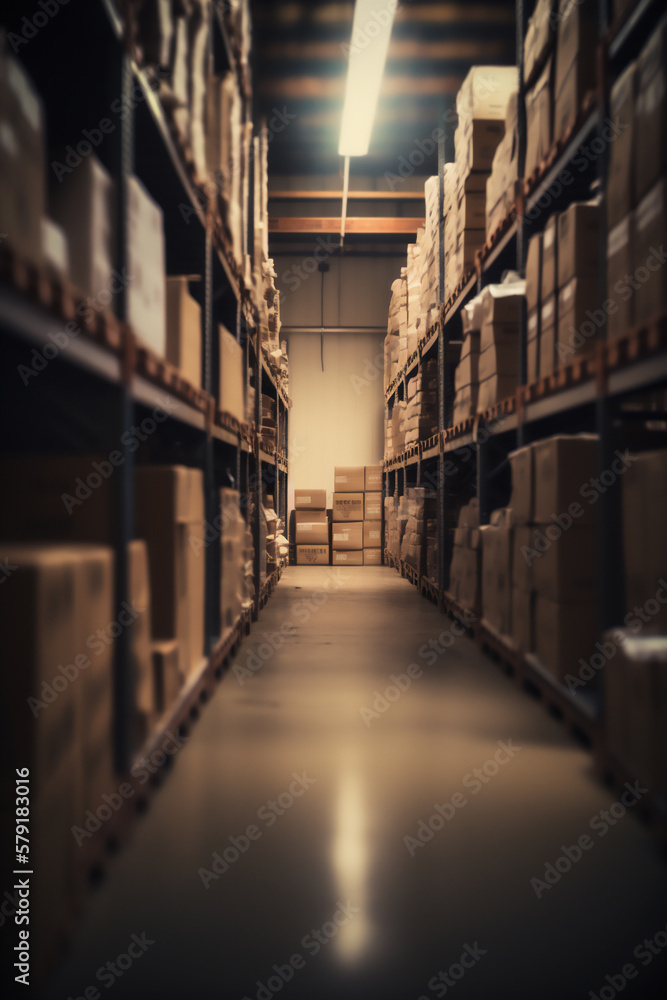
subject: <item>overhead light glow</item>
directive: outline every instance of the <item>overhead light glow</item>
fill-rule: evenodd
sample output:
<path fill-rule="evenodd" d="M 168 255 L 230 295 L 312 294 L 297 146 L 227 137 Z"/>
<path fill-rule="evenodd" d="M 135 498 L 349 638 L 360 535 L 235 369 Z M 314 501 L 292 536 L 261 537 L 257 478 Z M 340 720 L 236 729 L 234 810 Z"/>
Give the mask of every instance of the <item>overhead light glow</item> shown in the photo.
<path fill-rule="evenodd" d="M 395 13 L 399 0 L 356 0 L 349 54 L 349 63 L 339 147 L 339 156 L 359 156 L 367 154 L 387 53 Z"/>

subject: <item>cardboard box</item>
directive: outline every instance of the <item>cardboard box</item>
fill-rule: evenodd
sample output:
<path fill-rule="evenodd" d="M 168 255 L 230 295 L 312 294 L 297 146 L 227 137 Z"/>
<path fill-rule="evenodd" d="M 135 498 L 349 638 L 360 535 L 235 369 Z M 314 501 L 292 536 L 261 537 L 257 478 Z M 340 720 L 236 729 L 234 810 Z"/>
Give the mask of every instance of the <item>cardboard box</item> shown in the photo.
<path fill-rule="evenodd" d="M 528 445 L 509 453 L 509 459 L 511 468 L 512 490 L 510 504 L 516 523 L 532 523 L 534 515 L 534 491 L 535 485 L 533 451 L 532 445 Z"/>
<path fill-rule="evenodd" d="M 512 585 L 524 591 L 531 591 L 535 589 L 535 582 L 534 565 L 539 555 L 535 547 L 535 529 L 531 524 L 521 523 L 515 526 L 513 536 Z"/>
<path fill-rule="evenodd" d="M 512 586 L 512 637 L 515 647 L 521 652 L 525 653 L 533 651 L 535 644 L 535 610 L 536 596 L 533 591 L 526 591 L 516 586 Z"/>
<path fill-rule="evenodd" d="M 164 640 L 152 643 L 152 659 L 153 679 L 156 701 L 156 710 L 160 716 L 174 703 L 183 685 L 184 679 L 180 673 L 179 664 L 178 642 L 174 640 Z"/>
<path fill-rule="evenodd" d="M 527 321 L 527 385 L 534 381 L 539 377 L 539 364 L 540 358 L 539 354 L 540 320 L 540 310 L 536 308 L 533 312 L 528 314 Z"/>
<path fill-rule="evenodd" d="M 596 608 L 594 604 L 575 603 L 559 604 L 537 595 L 535 602 L 535 653 L 541 665 L 559 681 L 563 682 L 568 674 L 576 677 L 581 667 L 579 661 L 581 657 L 587 661 L 595 650 L 594 645 L 597 637 Z"/>
<path fill-rule="evenodd" d="M 460 548 L 459 569 L 458 598 L 463 607 L 477 614 L 481 608 L 481 587 L 482 583 L 481 564 L 481 549 L 476 550 L 471 548 Z"/>
<path fill-rule="evenodd" d="M 511 635 L 512 567 L 513 529 L 486 525 L 480 529 L 482 540 L 482 615 L 499 634 Z"/>
<path fill-rule="evenodd" d="M 466 192 L 463 190 L 459 198 L 457 210 L 458 218 L 458 224 L 461 229 L 481 229 L 486 227 L 486 192 Z"/>
<path fill-rule="evenodd" d="M 382 547 L 382 523 L 376 520 L 367 520 L 363 522 L 363 547 L 366 549 Z"/>
<path fill-rule="evenodd" d="M 595 525 L 580 525 L 575 521 L 571 527 L 563 531 L 559 538 L 551 543 L 533 562 L 534 587 L 537 593 L 551 601 L 558 603 L 595 603 L 597 571 Z"/>
<path fill-rule="evenodd" d="M 309 510 L 326 511 L 326 490 L 318 489 L 295 489 L 294 496 L 294 505 L 296 510 Z"/>
<path fill-rule="evenodd" d="M 624 553 L 626 606 L 629 613 L 634 608 L 643 608 L 648 599 L 659 605 L 648 621 L 641 624 L 641 633 L 667 632 L 667 605 L 654 600 L 658 590 L 665 595 L 667 576 L 667 524 L 664 513 L 667 508 L 667 451 L 661 450 L 632 455 L 633 460 L 621 478 L 623 519 L 623 549 Z"/>
<path fill-rule="evenodd" d="M 586 498 L 582 490 L 596 472 L 597 462 L 598 436 L 590 434 L 574 435 L 558 435 L 535 442 L 533 446 L 534 451 L 535 503 L 534 519 L 537 524 L 553 524 L 552 516 L 567 513 L 570 504 L 577 502 L 584 511 L 576 519 L 578 524 L 594 524 L 597 506 Z"/>
<path fill-rule="evenodd" d="M 634 214 L 634 229 L 632 246 L 637 278 L 641 277 L 641 282 L 634 296 L 635 322 L 640 323 L 659 317 L 667 308 L 667 284 L 663 272 L 666 259 L 663 245 L 667 224 L 667 178 L 662 178 L 639 203 Z"/>
<path fill-rule="evenodd" d="M 475 120 L 483 120 L 504 121 L 509 96 L 518 89 L 518 72 L 515 66 L 473 66 L 468 72 L 457 94 L 456 109 L 459 121 L 459 128 Z"/>
<path fill-rule="evenodd" d="M 584 89 L 592 89 L 595 84 L 596 63 L 592 56 L 596 52 L 597 40 L 597 10 L 584 3 L 580 4 L 569 0 L 558 0 L 558 32 L 556 50 L 556 68 L 555 91 L 558 96 L 566 86 L 572 70 L 579 71 Z"/>
<path fill-rule="evenodd" d="M 241 422 L 245 420 L 244 371 L 243 348 L 236 339 L 223 325 L 219 325 L 219 389 L 218 404 L 220 409 L 228 413 Z"/>
<path fill-rule="evenodd" d="M 480 524 L 479 515 L 479 505 L 476 496 L 468 504 L 464 505 L 460 508 L 458 522 L 460 526 L 475 528 L 479 528 Z"/>
<path fill-rule="evenodd" d="M 556 362 L 555 348 L 557 331 L 556 322 L 556 308 L 557 302 L 555 294 L 551 294 L 543 303 L 540 315 L 539 354 L 539 373 L 540 377 L 548 376 L 553 372 Z"/>
<path fill-rule="evenodd" d="M 364 519 L 368 521 L 378 521 L 382 519 L 382 492 L 368 492 L 364 494 Z"/>
<path fill-rule="evenodd" d="M 585 279 L 596 279 L 599 247 L 599 221 L 600 207 L 596 201 L 573 203 L 558 216 L 558 288 L 562 289 L 572 278 Z"/>
<path fill-rule="evenodd" d="M 296 544 L 319 545 L 329 545 L 329 529 L 328 522 L 325 517 L 324 522 L 302 521 L 296 523 Z"/>
<path fill-rule="evenodd" d="M 517 387 L 517 381 L 516 376 L 493 375 L 485 380 L 480 382 L 478 388 L 478 399 L 477 403 L 478 411 L 484 411 L 495 405 L 499 402 L 515 394 Z"/>
<path fill-rule="evenodd" d="M 519 346 L 518 341 L 518 329 L 517 336 L 513 342 L 502 342 L 489 345 L 480 355 L 478 371 L 480 383 L 494 375 L 512 378 L 516 381 L 518 377 Z"/>
<path fill-rule="evenodd" d="M 542 300 L 541 284 L 542 266 L 542 251 L 543 233 L 538 233 L 531 237 L 528 244 L 526 263 L 526 300 L 528 314 L 539 308 Z"/>
<path fill-rule="evenodd" d="M 224 487 L 220 492 L 221 537 L 220 541 L 221 563 L 220 611 L 221 615 L 221 633 L 235 624 L 242 610 L 244 594 L 243 580 L 244 570 L 244 552 L 246 523 L 241 511 L 241 497 L 238 491 Z"/>
<path fill-rule="evenodd" d="M 128 273 L 134 278 L 128 283 L 125 291 L 128 322 L 140 341 L 164 358 L 166 349 L 166 254 L 162 211 L 135 175 L 128 179 L 127 242 Z M 78 171 L 73 177 L 73 183 L 77 182 Z"/>
<path fill-rule="evenodd" d="M 334 565 L 363 565 L 364 561 L 364 554 L 363 549 L 355 550 L 338 550 L 334 549 L 332 561 Z"/>
<path fill-rule="evenodd" d="M 111 296 L 116 247 L 115 226 L 115 191 L 113 179 L 92 153 L 84 159 L 74 171 L 64 173 L 60 181 L 50 178 L 49 208 L 54 221 L 62 227 L 67 237 L 71 281 L 86 294 L 95 298 L 104 290 Z M 128 266 L 128 274 L 135 274 Z"/>
<path fill-rule="evenodd" d="M 297 565 L 328 565 L 330 560 L 329 553 L 329 546 L 328 545 L 297 545 Z"/>
<path fill-rule="evenodd" d="M 635 180 L 635 200 L 637 204 L 667 171 L 667 114 L 665 110 L 667 82 L 667 17 L 663 17 L 641 52 L 637 62 L 637 77 L 633 135 Z"/>
<path fill-rule="evenodd" d="M 157 710 L 152 668 L 151 609 L 150 575 L 148 551 L 145 541 L 137 539 L 130 542 L 128 548 L 128 583 L 129 601 L 134 618 L 129 628 L 129 642 L 130 672 L 132 680 L 133 728 L 133 746 L 136 751 L 144 741 L 154 723 Z"/>
<path fill-rule="evenodd" d="M 380 548 L 363 548 L 363 565 L 382 565 L 382 553 Z"/>
<path fill-rule="evenodd" d="M 543 303 L 553 294 L 557 291 L 558 285 L 557 281 L 558 273 L 558 258 L 557 235 L 558 215 L 554 214 L 549 219 L 544 229 L 542 247 L 541 301 Z"/>
<path fill-rule="evenodd" d="M 146 540 L 149 557 L 153 639 L 176 639 L 179 643 L 179 668 L 185 677 L 202 660 L 204 641 L 204 559 L 205 545 L 203 539 L 204 511 L 203 476 L 201 471 L 180 466 L 138 466 L 136 470 L 135 523 L 137 534 Z"/>
<path fill-rule="evenodd" d="M 524 174 L 528 177 L 537 169 L 550 151 L 553 140 L 553 58 L 549 57 L 543 71 L 531 89 L 525 96 L 526 120 L 526 145 Z"/>
<path fill-rule="evenodd" d="M 166 327 L 166 359 L 181 371 L 182 376 L 196 387 L 201 388 L 202 351 L 201 346 L 201 308 L 198 302 L 190 295 L 189 280 L 199 280 L 199 277 L 177 276 L 167 278 L 166 295 L 167 322 Z"/>
<path fill-rule="evenodd" d="M 623 126 L 614 137 L 614 141 L 609 143 L 609 158 L 606 194 L 607 222 L 608 230 L 612 229 L 628 216 L 636 204 L 635 197 L 634 162 L 636 137 L 634 121 L 637 77 L 637 64 L 633 61 L 615 82 L 611 89 L 610 102 L 610 118 Z"/>
<path fill-rule="evenodd" d="M 557 311 L 558 319 L 558 331 L 556 351 L 557 364 L 565 364 L 580 356 L 594 352 L 596 338 L 601 336 L 601 329 L 606 315 L 603 309 L 598 308 L 600 296 L 597 278 L 583 278 L 575 277 L 559 291 Z M 595 322 L 596 318 L 601 321 L 599 325 Z"/>
<path fill-rule="evenodd" d="M 524 58 L 523 73 L 524 83 L 528 81 L 553 47 L 555 40 L 551 22 L 553 9 L 555 5 L 554 0 L 537 0 L 534 11 L 528 21 L 524 44 Z"/>
<path fill-rule="evenodd" d="M 342 492 L 346 493 L 357 492 L 363 492 L 365 487 L 365 467 L 335 467 L 334 480 L 334 492 Z"/>
<path fill-rule="evenodd" d="M 21 64 L 9 51 L 5 39 L 0 38 L 0 130 L 3 140 L 0 144 L 0 230 L 18 253 L 38 265 L 42 258 L 42 240 L 41 221 L 45 213 L 46 192 L 45 139 L 44 114 L 41 99 Z M 17 35 L 20 43 L 28 40 Z M 77 170 L 78 183 L 82 180 Z"/>
<path fill-rule="evenodd" d="M 383 465 L 375 465 L 373 466 L 365 466 L 364 471 L 364 490 L 371 492 L 381 492 L 383 488 Z"/>
<path fill-rule="evenodd" d="M 635 263 L 632 244 L 633 218 L 629 214 L 608 233 L 607 244 L 607 292 L 615 306 L 607 312 L 607 339 L 611 341 L 628 334 L 634 324 L 634 299 L 625 277 L 633 274 Z"/>
<path fill-rule="evenodd" d="M 326 510 L 319 510 L 305 509 L 303 510 L 294 510 L 292 515 L 296 526 L 303 524 L 328 524 L 328 514 Z"/>
<path fill-rule="evenodd" d="M 333 498 L 333 521 L 364 521 L 364 497 L 363 493 L 334 493 Z"/>
<path fill-rule="evenodd" d="M 590 58 L 590 52 L 585 58 L 577 60 L 570 68 L 560 91 L 556 97 L 554 112 L 553 142 L 564 139 L 574 127 L 581 113 L 585 98 L 589 95 L 594 88 L 595 84 L 594 74 L 595 60 Z"/>
<path fill-rule="evenodd" d="M 333 524 L 332 531 L 332 547 L 337 550 L 355 550 L 363 548 L 363 522 L 339 522 Z"/>

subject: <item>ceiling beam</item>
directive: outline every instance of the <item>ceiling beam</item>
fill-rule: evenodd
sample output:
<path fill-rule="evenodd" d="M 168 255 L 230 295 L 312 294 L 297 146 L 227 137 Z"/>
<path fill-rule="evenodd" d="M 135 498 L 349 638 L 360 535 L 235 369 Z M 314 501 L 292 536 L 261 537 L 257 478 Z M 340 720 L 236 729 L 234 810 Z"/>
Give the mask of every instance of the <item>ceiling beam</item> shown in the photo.
<path fill-rule="evenodd" d="M 377 235 L 394 233 L 405 234 L 416 234 L 418 229 L 424 225 L 424 218 L 380 217 L 373 218 L 365 217 L 347 217 L 346 222 L 346 230 L 350 233 L 359 233 Z M 333 217 L 269 217 L 269 234 L 276 233 L 316 233 L 339 234 L 341 223 L 340 215 Z"/>
<path fill-rule="evenodd" d="M 342 200 L 342 191 L 320 190 L 268 190 L 269 201 L 282 201 L 295 200 L 299 201 L 312 200 Z M 348 190 L 348 200 L 369 200 L 390 201 L 405 200 L 424 201 L 424 191 L 404 191 L 400 192 L 378 191 L 368 191 Z"/>

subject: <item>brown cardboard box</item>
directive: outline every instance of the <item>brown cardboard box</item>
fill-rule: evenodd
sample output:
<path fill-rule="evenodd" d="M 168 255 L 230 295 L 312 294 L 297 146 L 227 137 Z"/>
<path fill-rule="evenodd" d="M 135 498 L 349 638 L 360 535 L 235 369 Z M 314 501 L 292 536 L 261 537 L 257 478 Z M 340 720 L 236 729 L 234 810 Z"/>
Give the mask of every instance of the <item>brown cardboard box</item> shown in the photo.
<path fill-rule="evenodd" d="M 535 589 L 534 565 L 539 556 L 536 552 L 535 545 L 535 529 L 532 525 L 521 523 L 514 527 L 513 542 L 512 583 L 523 591 L 531 591 Z"/>
<path fill-rule="evenodd" d="M 329 528 L 327 518 L 322 522 L 304 521 L 296 523 L 296 539 L 296 544 L 321 545 L 329 543 Z"/>
<path fill-rule="evenodd" d="M 667 171 L 667 119 L 665 94 L 667 87 L 667 17 L 663 17 L 639 55 L 637 66 L 637 84 L 634 117 L 634 136 L 635 200 L 637 204 Z"/>
<path fill-rule="evenodd" d="M 553 524 L 552 515 L 566 514 L 571 503 L 578 503 L 584 512 L 576 517 L 577 524 L 592 524 L 595 520 L 596 505 L 591 503 L 581 491 L 595 473 L 597 466 L 598 436 L 590 434 L 558 435 L 535 442 L 533 446 L 534 451 L 535 503 L 534 519 L 537 524 Z"/>
<path fill-rule="evenodd" d="M 363 565 L 364 561 L 364 554 L 363 549 L 355 550 L 337 550 L 333 549 L 333 565 Z"/>
<path fill-rule="evenodd" d="M 479 528 L 480 524 L 479 517 L 479 507 L 477 498 L 473 498 L 469 503 L 461 507 L 459 513 L 459 525 L 468 527 Z"/>
<path fill-rule="evenodd" d="M 610 118 L 621 126 L 621 130 L 609 144 L 609 159 L 606 196 L 608 230 L 612 229 L 628 216 L 636 204 L 635 199 L 634 165 L 635 127 L 634 122 L 637 76 L 637 65 L 633 61 L 615 82 L 611 90 L 610 101 Z"/>
<path fill-rule="evenodd" d="M 555 364 L 556 318 L 556 309 L 557 301 L 554 293 L 543 301 L 540 316 L 539 351 L 539 377 L 545 377 L 553 372 Z"/>
<path fill-rule="evenodd" d="M 152 627 L 154 639 L 177 639 L 179 643 L 180 670 L 185 677 L 202 660 L 204 640 L 204 559 L 205 545 L 203 539 L 204 505 L 202 471 L 180 466 L 140 466 L 136 468 L 135 521 L 137 534 L 146 540 L 149 555 Z"/>
<path fill-rule="evenodd" d="M 535 589 L 541 596 L 557 603 L 571 603 L 576 602 L 595 603 L 596 561 L 595 525 L 580 525 L 575 521 L 570 528 L 562 532 L 559 538 L 544 546 L 545 551 L 540 553 L 533 563 L 533 569 Z M 534 529 L 538 538 L 549 536 L 542 536 L 541 529 Z"/>
<path fill-rule="evenodd" d="M 513 585 L 512 590 L 512 637 L 515 647 L 521 652 L 532 652 L 535 644 L 535 608 L 536 596 L 533 591 L 527 591 Z"/>
<path fill-rule="evenodd" d="M 334 478 L 334 492 L 341 492 L 345 493 L 360 492 L 364 492 L 365 474 L 365 467 L 335 467 Z"/>
<path fill-rule="evenodd" d="M 366 549 L 382 547 L 382 524 L 378 521 L 367 521 L 363 521 L 363 547 Z"/>
<path fill-rule="evenodd" d="M 136 539 L 129 543 L 128 550 L 128 584 L 129 602 L 135 617 L 129 629 L 129 650 L 132 685 L 134 748 L 138 749 L 155 720 L 156 709 L 151 661 L 151 603 L 149 562 L 146 541 Z"/>
<path fill-rule="evenodd" d="M 363 493 L 334 493 L 333 498 L 333 521 L 363 521 L 364 517 L 364 497 Z"/>
<path fill-rule="evenodd" d="M 632 244 L 633 224 L 632 215 L 628 215 L 609 232 L 607 242 L 607 292 L 616 308 L 610 308 L 607 314 L 607 340 L 614 340 L 628 334 L 634 324 L 634 293 L 624 277 L 633 274 L 635 263 Z"/>
<path fill-rule="evenodd" d="M 363 565 L 382 565 L 382 553 L 380 548 L 363 548 Z"/>
<path fill-rule="evenodd" d="M 586 89 L 592 89 L 595 83 L 596 62 L 593 56 L 596 50 L 597 40 L 597 10 L 586 3 L 577 3 L 572 0 L 558 0 L 558 32 L 556 50 L 556 68 L 555 91 L 557 95 L 561 93 L 573 68 L 577 68 Z"/>
<path fill-rule="evenodd" d="M 462 191 L 460 195 L 457 209 L 458 219 L 458 224 L 461 229 L 481 229 L 486 227 L 486 192 L 468 192 Z"/>
<path fill-rule="evenodd" d="M 297 545 L 297 565 L 329 565 L 329 546 L 328 545 Z"/>
<path fill-rule="evenodd" d="M 667 283 L 663 271 L 666 259 L 663 246 L 665 234 L 667 230 L 667 178 L 662 178 L 639 203 L 634 214 L 634 229 L 632 242 L 635 265 L 634 278 L 640 284 L 634 297 L 635 323 L 641 323 L 653 319 L 664 313 L 667 308 Z"/>
<path fill-rule="evenodd" d="M 557 264 L 558 258 L 557 237 L 558 215 L 554 214 L 549 219 L 544 229 L 542 247 L 541 303 L 543 303 L 553 294 L 557 291 L 557 286 L 558 269 Z"/>
<path fill-rule="evenodd" d="M 555 5 L 554 0 L 537 0 L 534 11 L 528 21 L 524 44 L 524 62 L 523 71 L 524 83 L 528 81 L 536 69 L 542 62 L 547 54 L 553 47 L 555 39 L 551 24 L 552 13 Z"/>
<path fill-rule="evenodd" d="M 354 550 L 363 548 L 363 522 L 336 522 L 332 528 L 332 546 L 337 550 Z"/>
<path fill-rule="evenodd" d="M 478 388 L 478 410 L 482 412 L 504 399 L 508 398 L 515 394 L 517 387 L 517 381 L 516 376 L 493 375 L 485 380 L 480 382 Z"/>
<path fill-rule="evenodd" d="M 501 634 L 511 635 L 511 608 L 512 552 L 513 544 L 512 535 L 513 529 L 488 525 L 479 529 L 482 537 L 482 610 L 483 616 L 495 630 Z"/>
<path fill-rule="evenodd" d="M 221 581 L 220 594 L 221 634 L 235 624 L 241 612 L 243 601 L 244 552 L 246 523 L 241 512 L 241 498 L 238 491 L 224 487 L 220 492 L 221 542 Z"/>
<path fill-rule="evenodd" d="M 480 383 L 494 375 L 504 376 L 512 378 L 516 381 L 518 376 L 518 355 L 519 351 L 518 336 L 518 329 L 512 342 L 505 341 L 489 345 L 479 356 L 478 374 Z"/>
<path fill-rule="evenodd" d="M 600 207 L 596 201 L 574 203 L 558 216 L 558 288 L 562 289 L 574 277 L 581 279 L 597 279 L 599 224 Z"/>
<path fill-rule="evenodd" d="M 365 466 L 364 471 L 364 491 L 375 492 L 382 491 L 383 485 L 383 465 L 375 465 L 373 466 Z"/>
<path fill-rule="evenodd" d="M 535 653 L 542 666 L 558 680 L 562 682 L 569 673 L 576 677 L 580 669 L 579 659 L 584 658 L 587 662 L 594 651 L 594 645 L 597 636 L 595 604 L 578 603 L 559 604 L 537 595 L 535 603 Z"/>
<path fill-rule="evenodd" d="M 183 377 L 196 387 L 201 388 L 201 369 L 202 363 L 201 340 L 201 307 L 189 292 L 189 280 L 199 280 L 198 276 L 191 277 L 183 276 L 166 277 L 166 307 L 167 313 L 166 336 L 166 359 L 180 370 Z"/>
<path fill-rule="evenodd" d="M 297 527 L 302 524 L 328 524 L 328 514 L 326 510 L 317 510 L 305 509 L 303 510 L 297 510 L 293 511 L 294 523 Z"/>
<path fill-rule="evenodd" d="M 481 549 L 461 548 L 459 557 L 460 573 L 458 592 L 458 599 L 465 608 L 476 613 L 481 610 L 481 587 L 482 583 L 481 564 Z"/>
<path fill-rule="evenodd" d="M 540 324 L 540 310 L 536 308 L 533 312 L 528 314 L 527 321 L 527 383 L 529 384 L 534 381 L 539 377 L 539 346 Z"/>
<path fill-rule="evenodd" d="M 525 97 L 526 115 L 526 145 L 524 175 L 529 177 L 548 154 L 552 144 L 553 138 L 553 60 L 551 56 L 531 90 L 527 92 Z"/>
<path fill-rule="evenodd" d="M 165 356 L 166 342 L 166 256 L 163 215 L 161 207 L 151 196 L 136 176 L 129 176 L 127 184 L 127 245 L 128 273 L 134 277 L 126 286 L 125 295 L 126 299 L 127 321 L 142 342 L 161 356 Z M 78 175 L 78 169 L 71 177 L 76 185 Z"/>
<path fill-rule="evenodd" d="M 651 599 L 655 605 L 649 621 L 641 624 L 642 633 L 660 631 L 667 632 L 667 606 L 654 599 L 658 589 L 665 598 L 667 576 L 667 522 L 664 513 L 667 508 L 667 451 L 661 450 L 631 456 L 633 460 L 622 477 L 623 535 L 626 604 L 628 612 L 635 608 L 642 608 Z"/>
<path fill-rule="evenodd" d="M 515 66 L 473 66 L 468 72 L 457 94 L 456 108 L 459 121 L 459 128 L 463 127 L 472 120 L 504 120 L 509 96 L 518 88 L 518 73 Z"/>
<path fill-rule="evenodd" d="M 487 173 L 491 171 L 494 157 L 498 146 L 503 139 L 505 127 L 504 118 L 500 120 L 484 120 L 478 119 L 470 121 L 466 124 L 462 134 L 462 143 L 463 151 L 460 157 L 460 168 L 464 175 L 471 172 Z M 485 227 L 485 198 L 484 200 L 484 229 Z"/>
<path fill-rule="evenodd" d="M 165 640 L 152 643 L 152 657 L 153 679 L 156 701 L 156 710 L 160 716 L 171 706 L 176 699 L 183 685 L 183 678 L 179 670 L 179 661 L 178 644 L 176 640 Z"/>
<path fill-rule="evenodd" d="M 516 523 L 531 523 L 534 515 L 534 466 L 532 445 L 528 445 L 509 453 L 512 481 L 512 491 L 510 504 Z"/>
<path fill-rule="evenodd" d="M 583 278 L 575 277 L 559 291 L 557 308 L 558 322 L 558 330 L 556 350 L 556 365 L 565 364 L 579 356 L 591 353 L 595 348 L 595 340 L 599 337 L 606 315 L 605 311 L 597 307 L 599 303 L 599 289 L 597 278 Z"/>
<path fill-rule="evenodd" d="M 538 233 L 531 237 L 528 244 L 526 263 L 526 301 L 528 314 L 532 312 L 540 306 L 542 300 L 541 287 L 542 265 L 542 251 L 543 233 Z"/>
<path fill-rule="evenodd" d="M 3 37 L 0 41 L 0 130 L 3 140 L 0 144 L 0 227 L 11 246 L 30 261 L 39 264 L 42 258 L 42 242 L 41 221 L 45 213 L 46 185 L 44 112 L 41 99 L 19 61 L 9 51 Z M 16 36 L 21 43 L 28 40 L 21 36 Z M 82 179 L 77 169 L 80 184 Z"/>
<path fill-rule="evenodd" d="M 574 126 L 578 119 L 585 99 L 595 85 L 594 74 L 595 60 L 590 58 L 590 53 L 582 59 L 578 59 L 570 68 L 560 91 L 556 97 L 554 112 L 554 121 L 553 142 L 563 139 Z M 593 79 L 590 73 L 593 69 Z"/>
<path fill-rule="evenodd" d="M 244 375 L 243 349 L 236 339 L 223 325 L 219 325 L 219 348 L 220 354 L 219 377 L 219 393 L 218 404 L 220 409 L 230 414 L 241 422 L 245 420 Z"/>
<path fill-rule="evenodd" d="M 294 505 L 296 510 L 311 510 L 326 511 L 326 490 L 318 489 L 295 489 L 294 496 Z"/>
<path fill-rule="evenodd" d="M 382 519 L 382 492 L 364 493 L 364 519 L 368 521 L 377 521 Z"/>

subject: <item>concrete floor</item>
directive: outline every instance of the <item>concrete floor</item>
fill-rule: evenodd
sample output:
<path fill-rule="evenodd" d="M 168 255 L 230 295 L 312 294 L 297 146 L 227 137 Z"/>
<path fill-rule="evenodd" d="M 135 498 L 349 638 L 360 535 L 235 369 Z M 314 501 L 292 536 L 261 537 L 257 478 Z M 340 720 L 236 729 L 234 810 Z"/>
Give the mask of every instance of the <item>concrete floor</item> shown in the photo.
<path fill-rule="evenodd" d="M 390 568 L 289 568 L 235 662 L 198 724 L 129 846 L 112 864 L 107 882 L 93 895 L 73 949 L 46 999 L 84 996 L 85 987 L 115 988 L 120 998 L 263 1000 L 279 994 L 292 1000 L 415 1000 L 453 994 L 457 1000 L 569 1000 L 593 997 L 656 998 L 667 996 L 667 933 L 667 866 L 632 810 L 609 826 L 600 816 L 615 800 L 592 774 L 591 758 L 541 706 L 519 691 L 464 637 L 442 634 L 439 654 L 424 647 L 453 626 Z M 145 936 L 144 950 L 119 979 L 96 971 L 127 951 L 132 935 Z M 530 882 L 586 835 L 579 860 L 561 859 L 549 889 Z M 403 692 L 390 688 L 384 712 L 362 713 L 411 663 L 413 676 Z M 637 972 L 621 990 L 621 969 L 630 962 Z M 654 954 L 640 944 L 659 935 Z"/>

